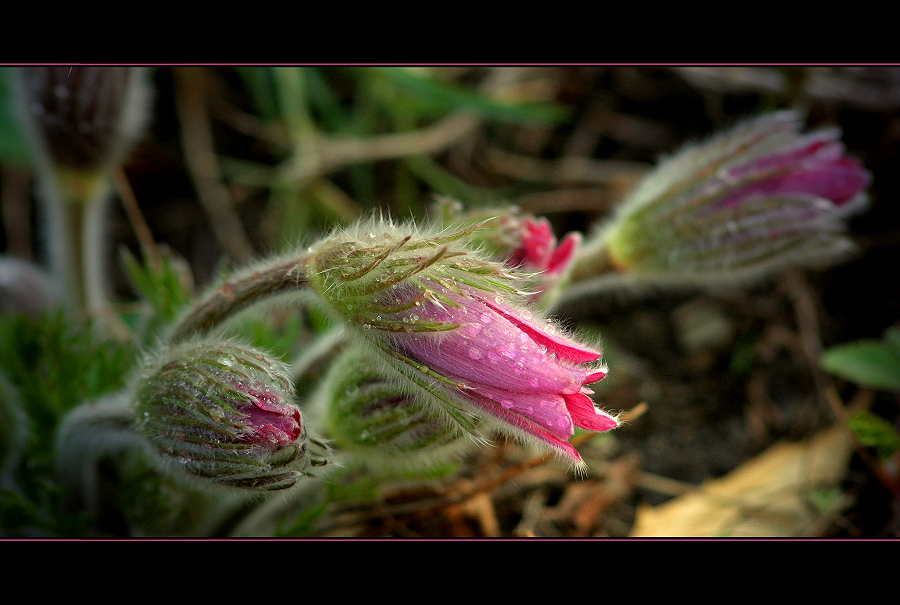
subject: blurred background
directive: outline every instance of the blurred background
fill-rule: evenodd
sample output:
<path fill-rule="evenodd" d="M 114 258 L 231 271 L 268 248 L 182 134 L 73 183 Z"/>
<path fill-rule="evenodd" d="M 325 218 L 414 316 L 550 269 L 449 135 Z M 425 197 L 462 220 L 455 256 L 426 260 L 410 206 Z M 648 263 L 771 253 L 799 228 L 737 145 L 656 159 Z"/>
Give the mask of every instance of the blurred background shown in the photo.
<path fill-rule="evenodd" d="M 121 262 L 123 249 L 138 257 L 149 246 L 163 246 L 182 262 L 195 289 L 204 287 L 225 267 L 312 242 L 333 227 L 378 212 L 401 219 L 426 220 L 438 196 L 448 196 L 471 208 L 511 204 L 550 220 L 558 238 L 570 231 L 590 232 L 659 159 L 747 117 L 788 107 L 803 110 L 809 128 L 839 126 L 848 150 L 873 173 L 870 207 L 849 223 L 859 253 L 845 263 L 823 270 L 790 271 L 751 287 L 712 292 L 691 290 L 626 293 L 568 302 L 556 312 L 570 326 L 600 335 L 611 374 L 596 387 L 600 406 L 629 413 L 627 423 L 612 434 L 584 440 L 579 447 L 590 471 L 578 478 L 557 461 L 538 460 L 512 442 L 477 451 L 451 478 L 385 484 L 374 499 L 337 510 L 317 535 L 416 537 L 623 537 L 637 535 L 745 535 L 874 537 L 898 535 L 898 460 L 857 441 L 835 443 L 828 428 L 850 410 L 864 409 L 896 429 L 900 412 L 897 392 L 863 386 L 823 371 L 818 357 L 823 349 L 861 339 L 878 339 L 900 319 L 900 181 L 900 70 L 894 67 L 464 66 L 453 67 L 253 66 L 148 66 L 153 92 L 150 126 L 127 159 L 108 218 L 108 270 L 117 303 L 125 312 L 138 295 Z M 0 254 L 41 263 L 45 258 L 32 171 L 13 118 L 7 85 L 0 130 Z M 699 486 L 714 488 L 721 508 L 692 500 Z M 802 476 L 803 488 L 776 482 L 780 471 Z M 776 483 L 759 486 L 760 474 Z"/>

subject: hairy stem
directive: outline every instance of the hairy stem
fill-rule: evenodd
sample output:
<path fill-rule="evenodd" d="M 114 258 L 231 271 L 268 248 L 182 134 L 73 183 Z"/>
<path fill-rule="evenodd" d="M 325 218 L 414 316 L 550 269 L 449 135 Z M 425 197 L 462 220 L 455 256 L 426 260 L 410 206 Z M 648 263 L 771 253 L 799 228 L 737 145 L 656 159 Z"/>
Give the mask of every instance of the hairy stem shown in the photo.
<path fill-rule="evenodd" d="M 256 267 L 228 279 L 217 287 L 210 290 L 193 305 L 174 327 L 167 340 L 173 344 L 210 330 L 234 314 L 252 304 L 274 296 L 300 290 L 306 287 L 308 280 L 308 254 L 302 254 L 290 259 Z"/>

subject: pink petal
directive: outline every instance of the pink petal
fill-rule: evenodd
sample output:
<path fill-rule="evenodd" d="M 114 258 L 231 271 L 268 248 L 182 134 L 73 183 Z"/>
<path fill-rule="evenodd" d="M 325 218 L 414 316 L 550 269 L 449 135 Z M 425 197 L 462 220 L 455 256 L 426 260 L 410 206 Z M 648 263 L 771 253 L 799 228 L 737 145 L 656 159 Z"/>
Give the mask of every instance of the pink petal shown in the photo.
<path fill-rule="evenodd" d="M 562 395 L 565 399 L 567 407 L 575 425 L 586 430 L 597 431 L 605 431 L 618 427 L 618 422 L 613 418 L 600 412 L 595 408 L 592 400 L 584 394 L 577 393 L 569 395 Z"/>
<path fill-rule="evenodd" d="M 550 422 L 550 428 L 544 426 L 546 415 L 538 417 L 537 421 L 529 414 L 527 409 L 515 407 L 507 408 L 497 404 L 493 399 L 485 396 L 483 400 L 474 395 L 470 400 L 484 409 L 491 416 L 510 426 L 518 429 L 535 437 L 544 442 L 554 446 L 576 462 L 581 462 L 582 459 L 575 448 L 567 441 L 574 431 L 570 422 L 568 423 L 569 429 L 561 432 L 558 425 L 554 427 Z M 568 420 L 568 414 L 563 410 L 564 417 Z"/>
<path fill-rule="evenodd" d="M 562 439 L 568 439 L 574 432 L 574 426 L 567 407 L 567 403 L 563 395 L 552 393 L 518 393 L 505 391 L 482 385 L 472 387 L 473 391 L 493 402 L 493 411 L 498 407 L 506 413 L 513 414 L 520 416 Z"/>
<path fill-rule="evenodd" d="M 576 232 L 570 232 L 563 240 L 552 254 L 548 262 L 547 271 L 550 273 L 556 273 L 561 271 L 568 265 L 581 242 L 582 237 L 580 233 Z"/>
<path fill-rule="evenodd" d="M 595 361 L 601 357 L 602 353 L 578 344 L 560 335 L 547 333 L 538 329 L 523 319 L 496 307 L 485 301 L 486 304 L 505 317 L 526 333 L 537 343 L 546 347 L 561 359 L 573 363 L 585 363 Z"/>

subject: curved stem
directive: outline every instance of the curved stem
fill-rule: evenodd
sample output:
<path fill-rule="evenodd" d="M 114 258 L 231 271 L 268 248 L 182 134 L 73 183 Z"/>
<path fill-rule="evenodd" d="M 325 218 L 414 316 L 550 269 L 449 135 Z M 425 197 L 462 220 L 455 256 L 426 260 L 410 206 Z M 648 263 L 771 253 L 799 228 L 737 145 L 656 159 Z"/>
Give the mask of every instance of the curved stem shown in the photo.
<path fill-rule="evenodd" d="M 169 343 L 176 343 L 210 330 L 234 314 L 252 304 L 274 296 L 304 289 L 308 282 L 308 266 L 309 254 L 302 254 L 286 260 L 271 262 L 250 269 L 227 280 L 222 284 L 206 293 L 178 322 L 170 333 L 168 339 Z"/>

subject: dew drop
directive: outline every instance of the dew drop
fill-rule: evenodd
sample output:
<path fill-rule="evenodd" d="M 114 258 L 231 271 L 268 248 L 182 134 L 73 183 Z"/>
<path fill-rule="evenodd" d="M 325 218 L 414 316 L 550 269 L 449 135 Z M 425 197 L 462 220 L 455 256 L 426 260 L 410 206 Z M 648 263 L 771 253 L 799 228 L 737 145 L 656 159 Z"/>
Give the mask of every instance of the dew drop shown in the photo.
<path fill-rule="evenodd" d="M 483 312 L 480 317 L 482 323 L 486 324 L 490 324 L 492 320 L 492 319 L 491 315 L 487 312 Z"/>
<path fill-rule="evenodd" d="M 471 358 L 475 360 L 480 360 L 483 356 L 481 352 L 478 348 L 473 346 L 474 347 L 470 347 L 468 353 Z"/>
<path fill-rule="evenodd" d="M 533 376 L 531 376 L 528 380 L 528 384 L 533 388 L 537 388 L 539 384 L 539 382 L 537 378 Z"/>
<path fill-rule="evenodd" d="M 502 399 L 501 402 L 501 406 L 506 409 L 510 409 L 514 406 L 514 402 L 512 400 L 508 399 Z"/>

